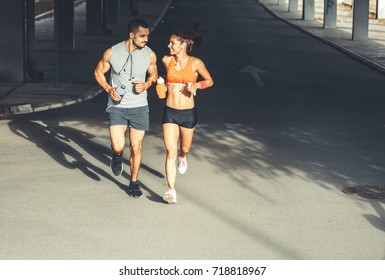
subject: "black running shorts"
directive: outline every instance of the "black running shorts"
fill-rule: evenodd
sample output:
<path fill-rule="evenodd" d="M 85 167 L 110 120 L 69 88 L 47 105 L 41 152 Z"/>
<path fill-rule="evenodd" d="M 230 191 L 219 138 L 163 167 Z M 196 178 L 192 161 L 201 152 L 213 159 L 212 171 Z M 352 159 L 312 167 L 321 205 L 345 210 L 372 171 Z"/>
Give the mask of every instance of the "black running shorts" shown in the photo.
<path fill-rule="evenodd" d="M 163 120 L 163 124 L 168 123 L 173 123 L 185 128 L 193 128 L 196 126 L 197 122 L 197 113 L 195 107 L 191 109 L 185 109 L 181 110 L 172 108 L 167 106 L 164 107 Z"/>

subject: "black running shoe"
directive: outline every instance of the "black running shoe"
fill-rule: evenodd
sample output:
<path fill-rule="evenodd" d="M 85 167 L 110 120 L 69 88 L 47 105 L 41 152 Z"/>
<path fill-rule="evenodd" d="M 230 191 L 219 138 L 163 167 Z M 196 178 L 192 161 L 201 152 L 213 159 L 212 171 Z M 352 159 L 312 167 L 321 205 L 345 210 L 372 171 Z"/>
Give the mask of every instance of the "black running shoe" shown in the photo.
<path fill-rule="evenodd" d="M 112 171 L 115 176 L 118 176 L 122 174 L 123 170 L 122 154 L 118 155 L 117 155 L 113 153 L 112 156 L 112 158 L 110 166 Z"/>
<path fill-rule="evenodd" d="M 139 185 L 139 182 L 135 181 L 137 182 L 130 182 L 130 184 L 128 188 L 128 193 L 131 197 L 135 198 L 139 198 L 143 196 L 143 194 Z"/>

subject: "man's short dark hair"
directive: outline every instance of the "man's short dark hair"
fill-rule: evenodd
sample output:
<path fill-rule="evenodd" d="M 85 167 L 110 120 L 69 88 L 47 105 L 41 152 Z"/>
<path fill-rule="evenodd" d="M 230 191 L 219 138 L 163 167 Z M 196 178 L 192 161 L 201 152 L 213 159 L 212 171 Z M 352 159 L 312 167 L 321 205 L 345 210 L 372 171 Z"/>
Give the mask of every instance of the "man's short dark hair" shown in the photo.
<path fill-rule="evenodd" d="M 145 20 L 138 18 L 131 20 L 128 25 L 128 36 L 132 31 L 132 33 L 136 33 L 140 27 L 144 28 L 148 28 L 149 30 L 149 26 L 148 24 Z"/>

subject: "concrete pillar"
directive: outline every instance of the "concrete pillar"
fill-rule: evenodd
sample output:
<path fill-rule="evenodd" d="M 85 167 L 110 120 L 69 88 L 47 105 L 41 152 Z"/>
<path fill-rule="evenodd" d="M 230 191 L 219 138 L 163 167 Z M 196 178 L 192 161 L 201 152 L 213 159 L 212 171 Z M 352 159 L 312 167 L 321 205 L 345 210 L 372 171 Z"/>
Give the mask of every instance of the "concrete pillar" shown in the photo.
<path fill-rule="evenodd" d="M 337 26 L 337 0 L 324 0 L 324 23 L 323 28 L 336 28 Z"/>
<path fill-rule="evenodd" d="M 26 27 L 25 31 L 26 33 L 25 40 L 26 38 L 25 45 L 26 49 L 25 56 L 26 54 L 25 63 L 25 80 L 42 80 L 44 76 L 44 73 L 37 70 L 36 61 L 34 57 L 35 43 L 35 0 L 26 0 L 26 4 L 25 8 L 26 14 Z"/>
<path fill-rule="evenodd" d="M 124 15 L 132 15 L 134 16 L 138 15 L 139 4 L 139 0 L 119 0 L 119 14 Z M 281 0 L 279 1 L 283 1 L 285 0 Z"/>
<path fill-rule="evenodd" d="M 303 0 L 303 19 L 306 20 L 313 20 L 315 17 L 315 0 Z"/>
<path fill-rule="evenodd" d="M 27 53 L 30 54 L 30 52 L 34 50 L 35 34 L 35 0 L 26 0 L 26 43 Z"/>
<path fill-rule="evenodd" d="M 54 7 L 58 9 L 56 15 L 58 16 L 57 21 L 58 25 L 58 38 L 59 50 L 68 51 L 75 51 L 75 44 L 74 21 L 74 2 L 66 0 L 54 0 L 58 2 Z"/>
<path fill-rule="evenodd" d="M 128 15 L 129 13 L 129 8 L 130 0 L 119 0 L 119 14 L 122 15 Z"/>
<path fill-rule="evenodd" d="M 377 0 L 376 10 L 377 18 L 380 19 L 385 19 L 385 0 Z"/>
<path fill-rule="evenodd" d="M 119 0 L 107 0 L 109 1 L 105 1 L 106 5 L 105 9 L 106 15 L 106 19 L 107 23 L 118 23 L 119 9 Z"/>
<path fill-rule="evenodd" d="M 138 15 L 139 5 L 139 0 L 130 0 L 129 3 L 129 15 L 136 16 Z"/>
<path fill-rule="evenodd" d="M 103 0 L 87 0 L 86 3 L 86 33 L 88 34 L 99 35 L 104 34 L 103 10 Z"/>
<path fill-rule="evenodd" d="M 353 8 L 353 25 L 352 40 L 366 40 L 368 39 L 369 17 L 369 0 L 361 0 L 359 1 L 354 1 Z"/>
<path fill-rule="evenodd" d="M 288 11 L 291 12 L 297 12 L 298 10 L 298 0 L 289 0 L 289 4 Z"/>
<path fill-rule="evenodd" d="M 24 40 L 25 32 L 25 4 L 24 0 L 0 0 L 0 75 L 0 81 L 5 82 L 25 82 L 25 38 Z"/>

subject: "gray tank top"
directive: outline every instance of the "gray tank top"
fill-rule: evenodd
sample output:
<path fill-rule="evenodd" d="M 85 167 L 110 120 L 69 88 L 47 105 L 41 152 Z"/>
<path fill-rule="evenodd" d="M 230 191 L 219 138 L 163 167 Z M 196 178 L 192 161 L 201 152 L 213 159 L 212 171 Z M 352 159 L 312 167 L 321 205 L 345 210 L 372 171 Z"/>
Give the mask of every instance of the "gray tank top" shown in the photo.
<path fill-rule="evenodd" d="M 124 84 L 125 88 L 125 94 L 120 102 L 114 102 L 109 95 L 108 98 L 108 108 L 112 106 L 123 108 L 131 108 L 140 107 L 148 105 L 147 96 L 147 90 L 139 94 L 134 89 L 133 81 L 140 81 L 145 82 L 146 78 L 147 70 L 150 64 L 150 59 L 151 49 L 146 46 L 142 49 L 138 49 L 130 54 L 125 45 L 125 41 L 124 41 L 112 46 L 112 55 L 110 59 L 111 70 L 110 73 L 110 83 L 112 87 L 119 87 Z"/>

